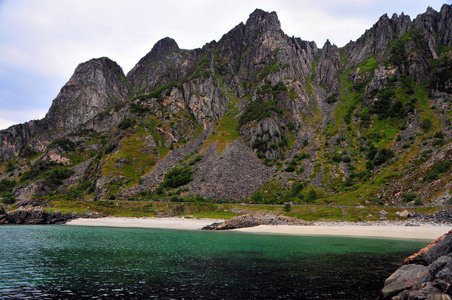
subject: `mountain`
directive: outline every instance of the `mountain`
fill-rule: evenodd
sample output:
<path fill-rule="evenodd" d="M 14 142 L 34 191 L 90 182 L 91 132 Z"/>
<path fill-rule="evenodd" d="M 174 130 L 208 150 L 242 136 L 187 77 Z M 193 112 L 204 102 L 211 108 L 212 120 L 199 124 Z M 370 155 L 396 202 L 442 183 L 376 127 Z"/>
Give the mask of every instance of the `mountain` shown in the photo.
<path fill-rule="evenodd" d="M 438 205 L 452 202 L 452 6 L 444 4 L 440 12 L 430 9 L 413 19 L 405 15 L 383 16 L 357 40 L 339 48 L 328 41 L 319 49 L 315 43 L 288 36 L 283 32 L 276 13 L 256 9 L 245 23 L 240 23 L 220 39 L 193 50 L 182 50 L 172 38 L 163 38 L 126 76 L 119 65 L 107 58 L 99 58 L 80 64 L 57 96 L 44 119 L 13 126 L 0 132 L 0 191 L 5 202 L 33 198 L 56 199 L 132 199 L 186 201 L 249 201 L 255 203 L 279 203 L 290 201 L 295 203 L 378 204 L 422 203 Z"/>

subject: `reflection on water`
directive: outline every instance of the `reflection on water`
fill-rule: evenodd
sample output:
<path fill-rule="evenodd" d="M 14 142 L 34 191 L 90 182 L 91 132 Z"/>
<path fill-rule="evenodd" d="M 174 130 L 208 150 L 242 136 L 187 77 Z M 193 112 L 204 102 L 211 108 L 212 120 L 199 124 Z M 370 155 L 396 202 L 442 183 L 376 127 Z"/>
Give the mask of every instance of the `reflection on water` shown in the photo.
<path fill-rule="evenodd" d="M 427 242 L 335 237 L 311 237 L 248 234 L 233 232 L 211 232 L 141 229 L 63 226 L 4 226 L 0 228 L 0 299 L 159 299 L 180 298 L 233 299 L 375 299 L 386 277 L 398 267 L 403 258 L 425 246 Z"/>

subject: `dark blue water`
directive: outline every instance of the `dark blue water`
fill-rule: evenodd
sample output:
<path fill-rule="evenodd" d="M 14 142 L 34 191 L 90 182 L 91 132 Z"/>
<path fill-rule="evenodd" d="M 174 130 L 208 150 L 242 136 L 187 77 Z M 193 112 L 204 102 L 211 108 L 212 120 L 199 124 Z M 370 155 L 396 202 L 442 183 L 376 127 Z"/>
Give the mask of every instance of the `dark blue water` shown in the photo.
<path fill-rule="evenodd" d="M 357 238 L 267 235 L 248 234 L 233 232 L 211 232 L 141 229 L 61 226 L 0 226 L 0 299 L 214 299 L 376 299 L 384 281 L 400 264 L 404 258 L 425 246 L 429 242 Z"/>

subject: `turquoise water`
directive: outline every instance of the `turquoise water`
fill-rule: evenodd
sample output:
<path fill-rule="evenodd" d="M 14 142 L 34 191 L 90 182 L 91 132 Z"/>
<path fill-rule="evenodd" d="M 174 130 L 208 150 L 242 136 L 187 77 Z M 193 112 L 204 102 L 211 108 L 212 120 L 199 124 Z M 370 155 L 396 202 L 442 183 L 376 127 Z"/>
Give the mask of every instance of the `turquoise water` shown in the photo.
<path fill-rule="evenodd" d="M 265 235 L 230 232 L 215 232 L 64 226 L 12 226 L 0 226 L 0 299 L 216 299 L 376 299 L 386 277 L 399 267 L 403 259 L 428 244 L 428 242 L 356 238 Z"/>

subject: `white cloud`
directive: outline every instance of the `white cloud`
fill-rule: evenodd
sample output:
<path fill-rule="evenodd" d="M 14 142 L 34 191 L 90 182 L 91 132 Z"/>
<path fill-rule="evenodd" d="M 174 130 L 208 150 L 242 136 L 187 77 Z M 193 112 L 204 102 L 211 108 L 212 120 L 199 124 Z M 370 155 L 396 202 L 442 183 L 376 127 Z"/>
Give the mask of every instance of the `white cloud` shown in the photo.
<path fill-rule="evenodd" d="M 25 109 L 19 111 L 17 110 L 11 111 L 13 110 L 8 110 L 0 109 L 0 128 L 4 129 L 9 127 L 13 125 L 27 122 L 31 120 L 37 120 L 42 119 L 45 115 L 47 111 L 38 109 L 29 110 Z"/>
<path fill-rule="evenodd" d="M 14 125 L 18 123 L 17 122 L 12 120 L 5 119 L 0 117 L 0 128 L 3 129 L 9 128 L 9 127 Z"/>

